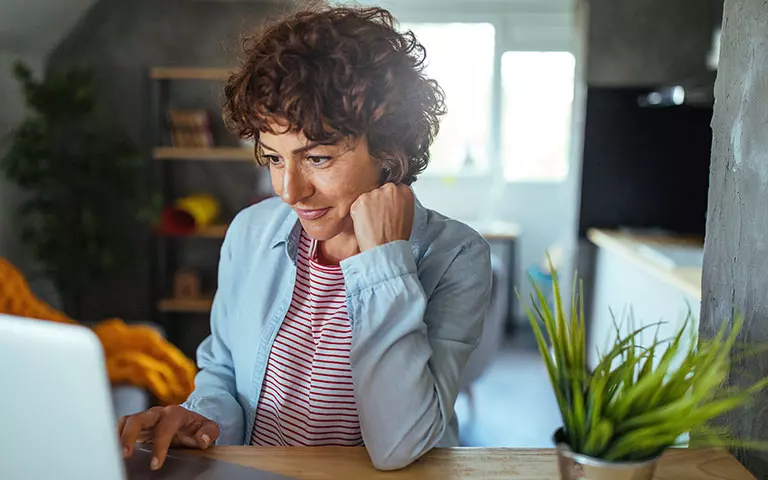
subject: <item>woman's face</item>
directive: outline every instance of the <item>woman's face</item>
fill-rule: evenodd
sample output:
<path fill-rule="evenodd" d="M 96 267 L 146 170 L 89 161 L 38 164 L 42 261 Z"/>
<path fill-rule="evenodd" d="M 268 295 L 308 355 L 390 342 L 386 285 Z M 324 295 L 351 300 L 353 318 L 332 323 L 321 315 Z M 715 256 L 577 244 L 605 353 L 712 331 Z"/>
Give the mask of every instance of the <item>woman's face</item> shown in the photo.
<path fill-rule="evenodd" d="M 278 133 L 261 132 L 257 148 L 261 148 L 261 156 L 268 162 L 273 187 L 278 196 L 295 210 L 306 233 L 317 241 L 326 241 L 344 232 L 353 232 L 353 224 L 349 215 L 351 206 L 359 196 L 377 188 L 381 177 L 381 167 L 369 154 L 367 142 L 363 139 L 356 142 L 344 142 L 332 145 L 320 145 L 309 141 L 300 133 Z"/>

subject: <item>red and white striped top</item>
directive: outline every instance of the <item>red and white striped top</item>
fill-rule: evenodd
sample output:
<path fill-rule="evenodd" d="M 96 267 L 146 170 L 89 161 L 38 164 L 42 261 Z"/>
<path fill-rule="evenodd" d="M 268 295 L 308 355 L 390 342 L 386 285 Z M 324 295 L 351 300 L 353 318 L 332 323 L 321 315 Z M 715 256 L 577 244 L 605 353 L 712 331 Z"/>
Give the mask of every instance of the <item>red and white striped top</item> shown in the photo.
<path fill-rule="evenodd" d="M 343 274 L 340 266 L 324 266 L 317 262 L 317 243 L 302 232 L 297 259 L 297 276 L 291 305 L 271 349 L 250 444 L 268 446 L 320 446 L 325 445 L 358 446 L 363 444 L 355 401 L 350 362 L 351 326 L 348 318 Z"/>

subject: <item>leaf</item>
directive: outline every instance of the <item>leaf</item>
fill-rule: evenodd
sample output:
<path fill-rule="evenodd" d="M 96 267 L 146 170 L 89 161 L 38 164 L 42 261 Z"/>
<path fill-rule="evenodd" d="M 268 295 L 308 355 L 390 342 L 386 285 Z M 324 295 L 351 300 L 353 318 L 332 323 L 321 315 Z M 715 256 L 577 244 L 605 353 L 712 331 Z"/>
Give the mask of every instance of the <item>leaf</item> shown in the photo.
<path fill-rule="evenodd" d="M 552 283 L 555 308 L 554 317 L 555 315 L 556 330 L 558 338 L 566 339 L 569 332 L 566 323 L 566 318 L 563 309 L 562 297 L 559 286 L 558 277 L 553 265 L 551 258 L 547 252 L 547 257 L 552 277 Z M 559 342 L 560 353 L 565 361 L 565 365 L 573 365 L 574 361 L 571 342 Z M 537 290 L 541 298 L 545 298 L 539 288 Z"/>
<path fill-rule="evenodd" d="M 587 402 L 588 408 L 587 412 L 588 432 L 594 431 L 602 419 L 604 390 L 607 381 L 607 377 L 601 373 L 599 373 L 592 376 L 588 385 L 587 392 Z"/>
<path fill-rule="evenodd" d="M 638 382 L 641 381 L 651 373 L 653 365 L 655 350 L 659 343 L 658 339 L 654 339 L 654 342 L 644 355 L 646 357 L 645 361 L 640 370 L 637 378 Z"/>
<path fill-rule="evenodd" d="M 584 454 L 595 457 L 600 457 L 606 449 L 613 434 L 613 427 L 611 423 L 608 419 L 602 419 L 595 428 L 591 430 L 587 441 L 583 450 Z"/>
<path fill-rule="evenodd" d="M 570 439 L 573 443 L 572 448 L 576 448 L 581 449 L 587 432 L 587 420 L 584 403 L 583 390 L 577 378 L 572 378 L 571 383 L 572 398 L 573 426 L 573 431 Z"/>

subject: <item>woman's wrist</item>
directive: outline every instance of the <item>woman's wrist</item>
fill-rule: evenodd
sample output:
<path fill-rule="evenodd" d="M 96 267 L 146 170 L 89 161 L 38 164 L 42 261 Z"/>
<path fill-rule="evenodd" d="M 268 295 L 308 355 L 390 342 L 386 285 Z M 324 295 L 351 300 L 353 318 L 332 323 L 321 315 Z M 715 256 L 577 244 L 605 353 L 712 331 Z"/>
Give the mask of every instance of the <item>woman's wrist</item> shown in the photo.
<path fill-rule="evenodd" d="M 380 245 L 343 260 L 340 265 L 344 274 L 345 284 L 348 293 L 353 294 L 365 289 L 370 288 L 382 282 L 405 275 L 417 273 L 417 268 L 410 241 L 404 240 L 397 240 Z"/>

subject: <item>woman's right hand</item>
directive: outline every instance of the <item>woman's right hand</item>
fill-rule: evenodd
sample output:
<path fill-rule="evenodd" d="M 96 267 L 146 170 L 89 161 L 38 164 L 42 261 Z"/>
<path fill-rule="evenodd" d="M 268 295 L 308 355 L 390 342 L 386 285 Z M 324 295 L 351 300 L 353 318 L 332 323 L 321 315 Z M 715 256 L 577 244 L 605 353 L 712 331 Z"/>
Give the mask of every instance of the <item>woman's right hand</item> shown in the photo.
<path fill-rule="evenodd" d="M 125 459 L 133 455 L 135 444 L 139 442 L 153 443 L 153 454 L 150 467 L 153 471 L 161 468 L 166 458 L 167 452 L 170 446 L 181 446 L 192 448 L 206 449 L 213 444 L 220 434 L 218 425 L 210 419 L 177 405 L 162 407 L 154 407 L 148 410 L 132 415 L 122 417 L 119 421 L 117 431 Z"/>

